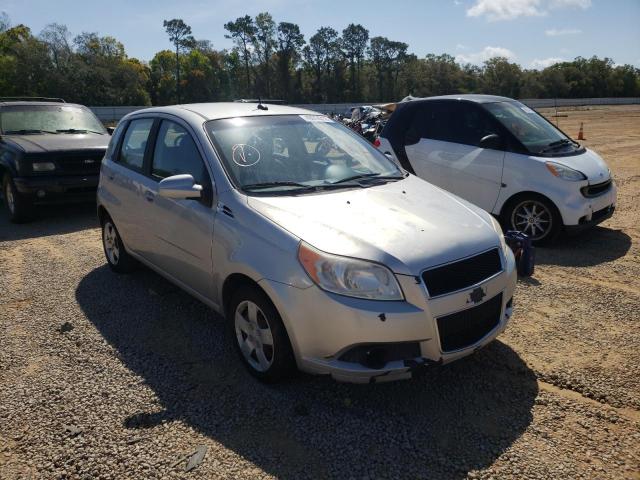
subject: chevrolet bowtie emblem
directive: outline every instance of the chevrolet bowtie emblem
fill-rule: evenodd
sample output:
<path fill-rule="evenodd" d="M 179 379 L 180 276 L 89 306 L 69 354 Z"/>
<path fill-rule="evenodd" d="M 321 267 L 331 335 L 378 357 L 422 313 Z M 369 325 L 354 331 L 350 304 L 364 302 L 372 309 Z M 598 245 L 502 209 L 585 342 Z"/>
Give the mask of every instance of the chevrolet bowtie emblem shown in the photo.
<path fill-rule="evenodd" d="M 469 301 L 468 299 L 467 303 L 472 303 L 476 304 L 482 301 L 486 294 L 482 288 L 478 287 L 472 291 L 469 296 Z"/>

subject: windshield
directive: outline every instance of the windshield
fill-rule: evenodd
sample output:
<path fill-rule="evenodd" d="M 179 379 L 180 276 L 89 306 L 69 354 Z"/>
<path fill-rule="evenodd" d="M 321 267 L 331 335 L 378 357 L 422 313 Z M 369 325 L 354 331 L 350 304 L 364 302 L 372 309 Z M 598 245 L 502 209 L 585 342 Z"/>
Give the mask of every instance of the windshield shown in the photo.
<path fill-rule="evenodd" d="M 489 103 L 482 105 L 500 122 L 531 152 L 536 153 L 540 153 L 556 146 L 560 147 L 569 144 L 573 142 L 549 122 L 536 112 L 520 102 L 501 102 L 497 103 Z"/>
<path fill-rule="evenodd" d="M 83 133 L 90 132 L 103 134 L 107 132 L 101 123 L 90 110 L 81 107 L 61 104 L 63 105 L 19 105 L 5 106 L 0 109 L 0 131 L 5 134 L 52 133 Z"/>
<path fill-rule="evenodd" d="M 270 116 L 240 117 L 208 121 L 206 129 L 217 149 L 226 170 L 236 185 L 246 191 L 276 192 L 283 193 L 299 190 L 341 188 L 369 186 L 373 183 L 404 178 L 403 172 L 392 162 L 363 139 L 345 127 L 323 115 L 276 115 Z"/>

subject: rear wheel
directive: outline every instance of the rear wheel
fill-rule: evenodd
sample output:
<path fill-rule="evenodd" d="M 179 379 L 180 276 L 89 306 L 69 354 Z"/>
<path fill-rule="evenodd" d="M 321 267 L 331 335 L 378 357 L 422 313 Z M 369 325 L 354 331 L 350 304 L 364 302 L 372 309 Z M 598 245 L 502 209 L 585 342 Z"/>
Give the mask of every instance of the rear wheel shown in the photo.
<path fill-rule="evenodd" d="M 233 296 L 229 310 L 230 321 L 233 332 L 233 338 L 235 346 L 243 362 L 252 375 L 265 382 L 275 382 L 291 376 L 295 370 L 295 360 L 286 330 L 276 309 L 263 292 L 253 286 L 242 286 Z"/>
<path fill-rule="evenodd" d="M 102 234 L 103 246 L 106 259 L 111 269 L 118 273 L 126 273 L 132 271 L 135 266 L 135 260 L 126 252 L 119 234 L 111 218 L 107 217 L 102 221 Z"/>
<path fill-rule="evenodd" d="M 507 230 L 518 230 L 528 235 L 536 245 L 541 245 L 552 243 L 557 237 L 562 228 L 562 220 L 556 207 L 548 200 L 542 196 L 534 195 L 530 195 L 517 198 L 509 203 L 503 215 L 503 223 Z"/>
<path fill-rule="evenodd" d="M 31 200 L 18 192 L 11 176 L 9 173 L 4 173 L 2 185 L 2 189 L 5 207 L 8 213 L 10 221 L 14 223 L 23 223 L 30 220 L 33 214 L 33 204 Z"/>

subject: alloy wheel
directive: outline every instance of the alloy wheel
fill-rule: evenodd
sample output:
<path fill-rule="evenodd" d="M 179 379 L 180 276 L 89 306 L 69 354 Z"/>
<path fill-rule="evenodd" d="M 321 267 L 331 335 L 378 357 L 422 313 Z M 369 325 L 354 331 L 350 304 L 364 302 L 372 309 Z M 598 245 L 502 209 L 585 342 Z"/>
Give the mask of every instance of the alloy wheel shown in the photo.
<path fill-rule="evenodd" d="M 103 238 L 104 248 L 109 261 L 114 265 L 117 265 L 120 258 L 120 254 L 119 247 L 117 239 L 117 233 L 114 226 L 111 222 L 107 221 L 104 225 L 103 230 Z"/>
<path fill-rule="evenodd" d="M 274 345 L 272 332 L 268 321 L 262 310 L 252 301 L 247 300 L 238 304 L 235 312 L 234 323 L 237 342 L 242 354 L 251 367 L 260 372 L 264 372 L 268 370 L 273 363 L 274 357 Z"/>
<path fill-rule="evenodd" d="M 553 227 L 553 218 L 552 213 L 546 205 L 539 201 L 535 200 L 526 200 L 517 205 L 513 210 L 511 217 L 511 226 L 515 229 L 523 232 L 529 236 L 532 240 L 540 240 L 547 236 Z"/>

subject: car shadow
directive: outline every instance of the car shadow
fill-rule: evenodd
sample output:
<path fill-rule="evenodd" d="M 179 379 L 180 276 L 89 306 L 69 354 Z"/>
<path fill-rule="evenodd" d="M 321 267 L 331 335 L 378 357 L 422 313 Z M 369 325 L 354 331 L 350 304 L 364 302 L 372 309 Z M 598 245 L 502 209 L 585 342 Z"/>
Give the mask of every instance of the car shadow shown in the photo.
<path fill-rule="evenodd" d="M 622 231 L 599 226 L 597 226 L 575 236 L 564 236 L 558 239 L 556 243 L 549 248 L 537 247 L 536 252 L 536 263 L 543 265 L 555 265 L 569 267 L 582 267 L 593 266 L 612 261 L 624 256 L 629 251 L 632 242 L 631 237 Z"/>
<path fill-rule="evenodd" d="M 70 233 L 91 228 L 99 227 L 96 209 L 96 202 L 52 205 L 40 205 L 35 208 L 34 217 L 28 223 L 18 224 L 11 223 L 2 200 L 0 198 L 0 242 L 26 239 Z"/>
<path fill-rule="evenodd" d="M 488 467 L 522 434 L 532 420 L 532 410 L 538 390 L 535 375 L 510 347 L 497 340 L 472 356 L 449 365 L 434 368 L 409 381 L 370 385 L 341 384 L 324 377 L 301 375 L 291 381 L 267 386 L 254 379 L 242 366 L 226 335 L 222 318 L 147 268 L 125 276 L 116 275 L 105 266 L 93 270 L 80 281 L 76 291 L 76 299 L 89 320 L 116 350 L 122 362 L 154 391 L 162 407 L 130 412 L 121 420 L 125 427 L 135 430 L 179 420 L 229 448 L 270 474 L 280 478 L 387 478 L 465 478 L 468 471 Z"/>

